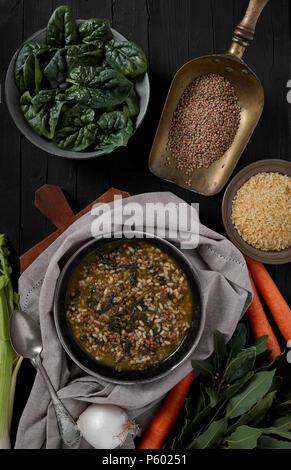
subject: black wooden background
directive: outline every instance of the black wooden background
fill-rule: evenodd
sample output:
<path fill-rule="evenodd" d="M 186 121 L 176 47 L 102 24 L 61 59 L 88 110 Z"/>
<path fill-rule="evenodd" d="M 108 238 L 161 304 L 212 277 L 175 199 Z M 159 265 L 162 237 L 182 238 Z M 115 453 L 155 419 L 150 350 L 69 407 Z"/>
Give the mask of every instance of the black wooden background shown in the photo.
<path fill-rule="evenodd" d="M 36 210 L 33 204 L 35 190 L 45 183 L 60 185 L 64 190 L 74 210 L 78 211 L 112 186 L 125 190 L 133 194 L 155 191 L 171 191 L 187 201 L 200 203 L 201 222 L 215 230 L 223 233 L 221 206 L 222 194 L 209 198 L 197 195 L 156 178 L 148 171 L 147 160 L 164 101 L 173 75 L 186 61 L 201 55 L 226 52 L 230 44 L 233 29 L 240 22 L 249 0 L 68 0 L 64 2 L 72 7 L 77 18 L 106 17 L 110 19 L 114 28 L 143 47 L 148 56 L 151 87 L 151 101 L 147 116 L 142 126 L 130 141 L 127 148 L 116 151 L 112 155 L 89 161 L 70 161 L 49 155 L 35 147 L 19 133 L 8 113 L 4 96 L 4 79 L 9 62 L 14 52 L 27 37 L 45 26 L 52 11 L 63 2 L 51 0 L 0 0 L 0 39 L 1 81 L 2 87 L 0 113 L 0 232 L 7 233 L 13 252 L 11 257 L 17 274 L 19 256 L 49 234 L 54 229 L 43 215 Z M 265 108 L 260 122 L 237 167 L 236 172 L 253 161 L 274 157 L 290 159 L 290 108 L 286 99 L 288 80 L 291 76 L 290 63 L 291 46 L 290 37 L 290 0 L 270 0 L 259 21 L 254 42 L 247 52 L 245 59 L 261 80 L 265 91 Z M 27 362 L 20 370 L 16 399 L 13 433 L 32 384 L 33 370 Z M 267 268 L 286 299 L 291 305 L 290 268 L 290 264 Z"/>

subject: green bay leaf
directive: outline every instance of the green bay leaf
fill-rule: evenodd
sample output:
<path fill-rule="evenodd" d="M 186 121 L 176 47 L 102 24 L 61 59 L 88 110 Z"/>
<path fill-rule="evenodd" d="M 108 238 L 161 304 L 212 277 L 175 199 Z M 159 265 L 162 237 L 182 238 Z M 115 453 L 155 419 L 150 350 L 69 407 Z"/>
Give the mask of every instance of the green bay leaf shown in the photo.
<path fill-rule="evenodd" d="M 280 430 L 274 427 L 271 427 L 269 428 L 261 430 L 263 431 L 263 434 L 269 435 L 273 435 L 278 436 L 291 441 L 291 432 Z"/>
<path fill-rule="evenodd" d="M 212 378 L 213 372 L 214 372 L 212 364 L 206 361 L 198 360 L 192 360 L 191 363 L 194 370 L 199 372 L 205 377 Z"/>
<path fill-rule="evenodd" d="M 238 379 L 242 378 L 248 372 L 253 368 L 256 357 L 256 347 L 251 347 L 242 351 L 230 362 L 225 371 L 225 375 L 227 383 L 231 383 Z"/>
<path fill-rule="evenodd" d="M 264 417 L 272 405 L 276 392 L 270 392 L 264 397 L 255 404 L 248 412 L 244 414 L 230 427 L 229 432 L 233 432 L 240 426 L 249 424 L 258 425 Z"/>
<path fill-rule="evenodd" d="M 211 388 L 206 388 L 205 390 L 207 394 L 209 397 L 210 401 L 210 405 L 212 408 L 217 405 L 217 404 L 219 400 L 219 395 L 217 391 L 215 389 Z"/>
<path fill-rule="evenodd" d="M 233 335 L 228 344 L 228 348 L 229 347 L 231 352 L 231 356 L 234 357 L 241 351 L 241 349 L 245 348 L 247 339 L 247 329 L 244 323 L 239 323 Z"/>
<path fill-rule="evenodd" d="M 289 413 L 288 415 L 278 418 L 274 421 L 273 426 L 281 430 L 287 431 L 291 430 L 291 416 Z"/>
<path fill-rule="evenodd" d="M 231 449 L 254 449 L 257 445 L 258 438 L 263 434 L 261 429 L 254 428 L 244 425 L 242 425 L 235 430 L 230 436 L 225 439 Z"/>
<path fill-rule="evenodd" d="M 261 436 L 258 440 L 258 448 L 263 449 L 291 449 L 291 442 L 279 440 L 268 436 Z"/>
<path fill-rule="evenodd" d="M 229 399 L 236 395 L 250 379 L 254 376 L 254 372 L 250 370 L 245 376 L 240 379 L 236 380 L 233 384 L 223 390 L 222 394 L 223 398 L 228 399 Z"/>
<path fill-rule="evenodd" d="M 264 335 L 259 338 L 256 339 L 254 343 L 254 347 L 255 346 L 257 351 L 257 355 L 261 354 L 268 351 L 269 350 L 267 344 L 268 339 L 268 335 Z"/>
<path fill-rule="evenodd" d="M 222 418 L 221 420 L 215 421 L 209 425 L 207 429 L 201 434 L 190 444 L 185 448 L 190 449 L 207 449 L 217 447 L 220 443 L 227 430 L 227 418 Z"/>
<path fill-rule="evenodd" d="M 189 422 L 185 428 L 183 433 L 182 440 L 185 442 L 189 442 L 189 441 L 193 442 L 197 433 L 202 427 L 206 426 L 210 419 L 212 409 L 210 405 L 209 405 L 204 408 L 195 416 L 193 420 Z"/>
<path fill-rule="evenodd" d="M 226 344 L 224 336 L 221 332 L 217 331 L 215 331 L 214 342 L 215 340 L 215 354 L 214 363 L 216 372 L 219 372 L 225 366 L 227 359 L 227 353 Z"/>
<path fill-rule="evenodd" d="M 248 384 L 243 388 L 241 392 L 232 398 L 229 402 L 226 409 L 226 414 L 229 419 L 229 417 L 233 418 L 241 415 L 246 412 L 259 400 L 264 397 L 269 390 L 271 388 L 275 373 L 275 371 L 271 371 L 269 372 L 260 372 L 254 375 Z"/>

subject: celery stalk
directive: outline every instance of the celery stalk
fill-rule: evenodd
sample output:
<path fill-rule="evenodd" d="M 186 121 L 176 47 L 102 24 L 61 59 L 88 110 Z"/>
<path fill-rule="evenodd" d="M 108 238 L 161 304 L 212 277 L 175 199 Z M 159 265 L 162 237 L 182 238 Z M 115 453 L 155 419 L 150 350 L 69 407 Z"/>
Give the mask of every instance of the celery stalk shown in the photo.
<path fill-rule="evenodd" d="M 8 258 L 9 252 L 5 235 L 0 234 L 0 449 L 5 449 L 10 448 L 10 436 L 9 436 L 13 405 L 16 380 L 16 376 L 20 366 L 22 358 L 18 357 L 11 346 L 9 338 L 9 321 L 11 313 L 15 308 L 19 308 L 18 299 L 14 293 L 10 277 L 12 270 L 8 262 Z"/>

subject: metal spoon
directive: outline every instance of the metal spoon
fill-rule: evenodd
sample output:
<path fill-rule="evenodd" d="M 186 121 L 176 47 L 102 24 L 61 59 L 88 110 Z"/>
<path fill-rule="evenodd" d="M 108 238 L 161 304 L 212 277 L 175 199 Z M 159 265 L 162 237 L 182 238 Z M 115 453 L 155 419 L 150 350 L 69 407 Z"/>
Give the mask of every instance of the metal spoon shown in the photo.
<path fill-rule="evenodd" d="M 45 369 L 42 364 L 40 354 L 43 348 L 42 343 L 40 330 L 39 326 L 29 315 L 22 311 L 16 310 L 11 315 L 9 327 L 10 339 L 12 346 L 17 353 L 22 356 L 31 360 L 33 364 L 40 372 L 48 388 L 54 406 L 60 433 L 62 439 L 65 444 L 70 447 L 77 444 L 80 440 L 81 434 L 75 422 L 58 397 Z"/>

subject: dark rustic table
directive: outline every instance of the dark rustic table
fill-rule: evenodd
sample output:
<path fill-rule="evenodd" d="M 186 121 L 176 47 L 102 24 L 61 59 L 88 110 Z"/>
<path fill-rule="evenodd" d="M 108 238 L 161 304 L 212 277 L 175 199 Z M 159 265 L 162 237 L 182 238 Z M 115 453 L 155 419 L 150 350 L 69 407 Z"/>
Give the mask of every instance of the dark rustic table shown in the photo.
<path fill-rule="evenodd" d="M 59 185 L 63 188 L 74 210 L 78 211 L 112 186 L 125 190 L 133 194 L 155 191 L 171 191 L 187 201 L 200 203 L 201 222 L 218 232 L 224 232 L 220 213 L 222 193 L 214 197 L 203 197 L 156 178 L 148 171 L 147 160 L 164 101 L 173 75 L 186 61 L 201 55 L 225 52 L 230 45 L 233 29 L 240 22 L 249 0 L 68 0 L 64 2 L 49 0 L 0 0 L 0 43 L 2 100 L 0 108 L 1 136 L 0 181 L 0 232 L 7 233 L 13 251 L 12 261 L 17 274 L 19 255 L 48 235 L 54 228 L 33 206 L 34 192 L 45 183 Z M 65 2 L 72 7 L 77 18 L 106 17 L 110 19 L 114 28 L 143 47 L 149 59 L 149 71 L 151 86 L 151 101 L 147 116 L 141 128 L 130 140 L 128 147 L 117 151 L 111 155 L 88 161 L 71 161 L 48 155 L 32 145 L 27 139 L 21 136 L 9 115 L 5 102 L 3 85 L 7 67 L 14 52 L 26 38 L 45 25 L 54 8 Z M 290 127 L 291 105 L 286 102 L 287 82 L 291 77 L 290 62 L 291 47 L 290 38 L 290 0 L 270 0 L 259 21 L 253 45 L 248 50 L 245 58 L 248 64 L 259 76 L 265 91 L 265 107 L 261 120 L 234 173 L 253 161 L 275 157 L 290 159 Z M 32 367 L 26 360 L 19 374 L 13 432 L 30 390 L 33 377 Z M 287 300 L 291 305 L 290 273 L 291 269 L 290 264 L 267 267 Z"/>

